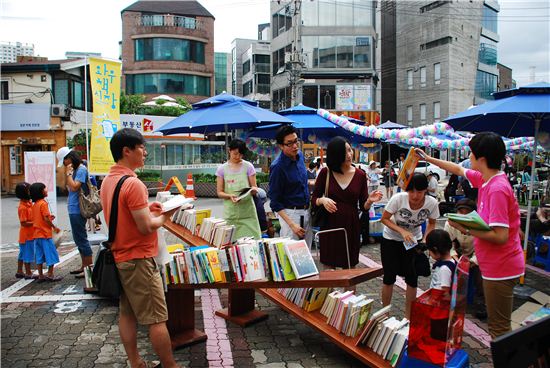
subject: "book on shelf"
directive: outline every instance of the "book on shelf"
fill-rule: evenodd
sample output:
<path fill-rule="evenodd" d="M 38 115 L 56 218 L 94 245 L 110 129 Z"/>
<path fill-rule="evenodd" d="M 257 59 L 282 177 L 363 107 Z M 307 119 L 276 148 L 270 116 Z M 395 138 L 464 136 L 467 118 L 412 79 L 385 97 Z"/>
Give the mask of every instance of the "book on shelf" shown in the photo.
<path fill-rule="evenodd" d="M 444 215 L 448 218 L 448 219 L 460 224 L 465 227 L 469 229 L 487 231 L 491 230 L 491 229 L 484 220 L 483 220 L 475 210 L 467 214 L 448 213 Z"/>
<path fill-rule="evenodd" d="M 409 183 L 413 175 L 417 165 L 421 158 L 415 151 L 414 147 L 411 147 L 404 161 L 403 166 L 400 172 L 396 182 L 399 187 L 403 190 L 405 190 Z"/>
<path fill-rule="evenodd" d="M 392 367 L 396 367 L 407 345 L 409 330 L 409 325 L 408 325 L 398 331 L 397 331 L 395 339 L 385 360 L 389 360 Z"/>
<path fill-rule="evenodd" d="M 285 252 L 289 260 L 296 279 L 301 279 L 310 276 L 319 274 L 319 272 L 312 257 L 311 253 L 307 244 L 304 240 L 298 240 L 300 241 L 286 242 L 285 247 Z"/>
<path fill-rule="evenodd" d="M 403 345 L 400 346 L 396 345 L 399 336 L 399 332 L 403 329 L 406 329 L 407 335 L 404 336 L 406 341 L 408 334 L 408 329 L 409 321 L 405 318 L 404 318 L 394 326 L 390 332 L 390 335 L 386 342 L 384 347 L 380 355 L 386 360 L 390 360 L 392 355 L 396 349 L 402 349 Z"/>
<path fill-rule="evenodd" d="M 312 295 L 308 298 L 308 302 L 304 308 L 307 312 L 311 312 L 317 310 L 321 308 L 328 294 L 330 289 L 328 288 L 313 288 L 311 294 Z"/>
<path fill-rule="evenodd" d="M 377 335 L 373 342 L 371 346 L 372 350 L 379 355 L 381 355 L 383 349 L 388 338 L 389 338 L 391 329 L 399 323 L 399 319 L 398 321 L 394 316 L 390 317 L 380 324 L 380 331 Z"/>
<path fill-rule="evenodd" d="M 162 204 L 162 213 L 165 213 L 180 207 L 185 206 L 189 207 L 194 200 L 193 198 L 186 198 L 185 196 L 181 195 L 176 195 Z"/>
<path fill-rule="evenodd" d="M 286 242 L 283 238 L 276 243 L 276 250 L 278 259 L 281 269 L 283 281 L 288 281 L 295 280 L 296 278 L 289 259 L 285 251 L 285 244 Z"/>
<path fill-rule="evenodd" d="M 372 314 L 369 319 L 366 323 L 363 329 L 359 338 L 356 343 L 356 346 L 366 343 L 373 331 L 372 331 L 375 324 L 377 324 L 382 318 L 386 317 L 389 312 L 391 308 L 391 304 L 384 307 Z"/>

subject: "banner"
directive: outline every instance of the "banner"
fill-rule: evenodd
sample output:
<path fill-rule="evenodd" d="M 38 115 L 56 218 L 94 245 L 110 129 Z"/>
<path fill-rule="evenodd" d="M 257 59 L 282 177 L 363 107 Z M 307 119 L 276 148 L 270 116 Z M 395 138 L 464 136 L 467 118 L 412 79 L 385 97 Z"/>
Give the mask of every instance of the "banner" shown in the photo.
<path fill-rule="evenodd" d="M 31 184 L 39 182 L 44 183 L 48 192 L 48 196 L 44 199 L 48 202 L 50 211 L 53 215 L 57 217 L 56 186 L 56 162 L 55 153 L 53 152 L 26 151 L 24 154 L 24 163 L 25 181 Z"/>
<path fill-rule="evenodd" d="M 120 127 L 120 116 L 119 103 L 121 76 L 121 63 L 118 61 L 114 61 L 95 58 L 89 58 L 91 87 L 92 91 L 93 105 L 93 109 L 91 135 L 91 143 L 89 165 L 89 170 L 91 174 L 100 175 L 106 175 L 111 167 L 114 163 L 111 153 L 109 145 L 110 140 L 114 134 Z"/>

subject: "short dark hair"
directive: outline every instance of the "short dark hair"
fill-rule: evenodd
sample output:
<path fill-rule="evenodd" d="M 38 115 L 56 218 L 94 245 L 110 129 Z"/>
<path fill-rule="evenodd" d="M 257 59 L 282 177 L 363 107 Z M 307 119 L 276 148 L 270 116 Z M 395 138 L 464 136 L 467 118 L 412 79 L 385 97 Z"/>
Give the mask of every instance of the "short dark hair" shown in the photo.
<path fill-rule="evenodd" d="M 315 168 L 316 166 L 315 162 L 313 161 L 314 160 L 310 161 L 309 165 L 308 165 L 310 170 Z"/>
<path fill-rule="evenodd" d="M 466 208 L 471 210 L 472 211 L 478 210 L 477 209 L 477 207 L 476 202 L 471 199 L 467 198 L 460 199 L 462 200 L 457 201 L 455 206 L 457 210 L 461 208 Z"/>
<path fill-rule="evenodd" d="M 277 131 L 276 136 L 276 140 L 277 144 L 281 145 L 285 143 L 284 142 L 285 137 L 289 135 L 297 132 L 293 125 L 282 125 Z"/>
<path fill-rule="evenodd" d="M 15 190 L 15 194 L 18 199 L 25 200 L 29 200 L 31 199 L 29 191 L 30 185 L 29 183 L 25 182 L 21 182 L 16 185 Z"/>
<path fill-rule="evenodd" d="M 64 158 L 63 160 L 68 159 L 70 160 L 72 164 L 73 170 L 76 170 L 82 163 L 82 161 L 79 154 L 74 150 L 71 150 Z"/>
<path fill-rule="evenodd" d="M 44 184 L 40 182 L 36 182 L 36 183 L 31 184 L 29 190 L 30 196 L 33 202 L 36 202 L 41 199 L 45 198 L 44 191 L 45 187 L 46 188 L 45 184 Z"/>
<path fill-rule="evenodd" d="M 475 135 L 469 142 L 469 146 L 476 159 L 485 158 L 487 163 L 487 167 L 493 169 L 500 169 L 506 154 L 506 150 L 504 142 L 499 134 L 492 132 L 482 132 Z"/>
<path fill-rule="evenodd" d="M 229 148 L 229 150 L 238 149 L 239 153 L 244 155 L 246 153 L 247 149 L 246 144 L 243 140 L 239 139 L 234 139 L 230 141 L 228 146 Z"/>
<path fill-rule="evenodd" d="M 447 231 L 440 229 L 434 229 L 427 235 L 426 239 L 426 243 L 427 249 L 433 251 L 431 252 L 436 252 L 441 255 L 445 255 L 449 253 L 452 247 L 452 242 L 449 234 Z"/>
<path fill-rule="evenodd" d="M 427 190 L 428 186 L 428 180 L 425 174 L 420 172 L 414 172 L 406 188 L 406 191 L 418 190 L 417 191 Z"/>
<path fill-rule="evenodd" d="M 123 158 L 123 148 L 127 147 L 133 150 L 138 145 L 144 145 L 145 141 L 141 133 L 135 129 L 127 128 L 123 128 L 115 133 L 111 139 L 110 144 L 110 148 L 114 161 L 117 162 Z"/>
<path fill-rule="evenodd" d="M 338 136 L 331 139 L 327 146 L 326 153 L 326 163 L 328 168 L 333 172 L 342 173 L 341 166 L 346 158 L 346 143 L 349 143 L 343 138 Z"/>

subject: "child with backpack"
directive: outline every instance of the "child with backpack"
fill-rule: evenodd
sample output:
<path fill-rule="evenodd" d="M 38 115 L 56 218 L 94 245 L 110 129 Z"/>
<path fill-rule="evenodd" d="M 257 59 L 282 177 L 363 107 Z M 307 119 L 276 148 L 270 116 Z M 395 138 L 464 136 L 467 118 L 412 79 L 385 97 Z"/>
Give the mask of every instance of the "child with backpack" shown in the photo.
<path fill-rule="evenodd" d="M 29 279 L 36 278 L 32 276 L 31 263 L 34 262 L 34 246 L 32 212 L 32 204 L 29 192 L 30 184 L 26 182 L 17 183 L 15 190 L 16 197 L 21 200 L 18 207 L 18 215 L 20 223 L 19 240 L 20 252 L 19 252 L 17 272 L 16 272 L 15 277 Z M 25 272 L 23 272 L 23 264 L 25 268 Z"/>
<path fill-rule="evenodd" d="M 31 185 L 29 190 L 31 199 L 34 203 L 32 210 L 32 219 L 34 227 L 33 235 L 35 240 L 35 259 L 39 275 L 37 282 L 43 282 L 47 281 L 52 282 L 59 281 L 63 278 L 54 275 L 54 265 L 59 262 L 59 255 L 52 239 L 52 229 L 57 232 L 61 231 L 53 223 L 54 216 L 50 213 L 48 205 L 44 198 L 47 196 L 47 190 L 45 184 L 37 182 Z M 48 266 L 47 275 L 43 275 L 43 262 Z"/>

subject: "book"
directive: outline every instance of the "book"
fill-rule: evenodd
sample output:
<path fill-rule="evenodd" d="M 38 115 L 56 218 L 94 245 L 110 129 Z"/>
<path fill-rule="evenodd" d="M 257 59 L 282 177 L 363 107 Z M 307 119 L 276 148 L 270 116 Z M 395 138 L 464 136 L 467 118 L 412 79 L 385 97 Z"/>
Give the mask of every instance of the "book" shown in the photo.
<path fill-rule="evenodd" d="M 313 288 L 309 302 L 305 309 L 308 312 L 314 311 L 321 308 L 322 307 L 327 296 L 329 291 L 329 288 Z"/>
<path fill-rule="evenodd" d="M 388 352 L 390 364 L 392 367 L 396 367 L 402 355 L 408 340 L 409 326 L 407 326 L 398 331 L 397 330 L 397 335 L 389 353 Z"/>
<path fill-rule="evenodd" d="M 399 187 L 403 190 L 405 190 L 409 183 L 415 170 L 417 165 L 421 158 L 415 151 L 414 147 L 411 147 L 404 161 L 403 166 L 400 172 L 396 182 Z"/>
<path fill-rule="evenodd" d="M 283 281 L 290 281 L 296 279 L 292 266 L 288 257 L 284 249 L 285 244 L 287 240 L 281 239 L 276 245 L 276 250 L 278 258 L 279 263 L 281 268 Z"/>
<path fill-rule="evenodd" d="M 190 205 L 193 200 L 192 198 L 187 198 L 182 195 L 177 195 L 162 204 L 162 213 L 164 213 L 183 206 L 186 205 Z"/>
<path fill-rule="evenodd" d="M 296 279 L 301 279 L 309 276 L 316 275 L 319 273 L 308 247 L 307 243 L 303 240 L 298 240 L 300 241 L 287 242 L 284 247 L 287 256 L 289 260 Z"/>
<path fill-rule="evenodd" d="M 387 318 L 388 313 L 391 308 L 391 304 L 387 305 L 371 315 L 362 332 L 359 338 L 356 342 L 356 347 L 360 344 L 365 344 L 369 338 L 373 331 L 374 326 L 377 322 L 385 317 Z"/>
<path fill-rule="evenodd" d="M 484 220 L 478 214 L 475 210 L 467 214 L 448 213 L 444 215 L 450 220 L 460 224 L 465 227 L 469 229 L 487 231 L 491 230 L 491 229 Z"/>
<path fill-rule="evenodd" d="M 523 320 L 521 324 L 522 325 L 524 326 L 534 322 L 545 317 L 550 316 L 550 309 L 549 307 L 545 307 L 543 306 Z"/>
<path fill-rule="evenodd" d="M 236 199 L 238 201 L 239 201 L 244 198 L 250 195 L 251 195 L 252 188 L 248 187 L 246 188 L 244 188 L 237 192 L 238 196 Z"/>

